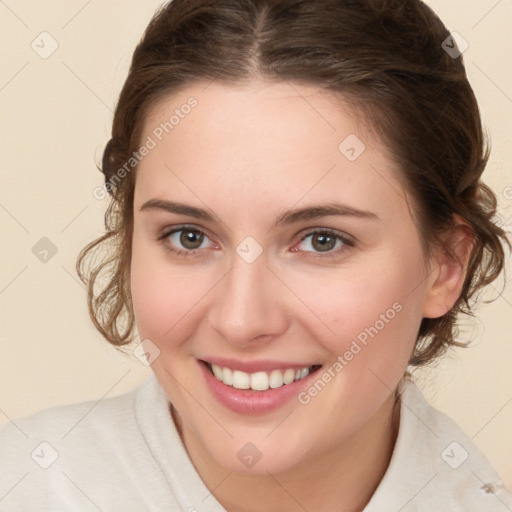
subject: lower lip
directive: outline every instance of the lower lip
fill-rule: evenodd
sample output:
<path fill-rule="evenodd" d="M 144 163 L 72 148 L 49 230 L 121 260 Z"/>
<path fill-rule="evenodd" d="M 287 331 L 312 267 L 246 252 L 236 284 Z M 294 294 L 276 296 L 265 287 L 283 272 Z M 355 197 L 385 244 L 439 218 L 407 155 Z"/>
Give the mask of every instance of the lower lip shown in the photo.
<path fill-rule="evenodd" d="M 308 385 L 309 380 L 315 376 L 318 370 L 315 371 L 304 378 L 289 384 L 274 389 L 270 388 L 265 391 L 244 390 L 235 388 L 224 383 L 216 379 L 208 367 L 203 362 L 197 361 L 205 378 L 207 385 L 214 396 L 222 405 L 235 412 L 246 414 L 261 414 L 273 411 L 281 407 L 300 393 L 302 389 Z"/>

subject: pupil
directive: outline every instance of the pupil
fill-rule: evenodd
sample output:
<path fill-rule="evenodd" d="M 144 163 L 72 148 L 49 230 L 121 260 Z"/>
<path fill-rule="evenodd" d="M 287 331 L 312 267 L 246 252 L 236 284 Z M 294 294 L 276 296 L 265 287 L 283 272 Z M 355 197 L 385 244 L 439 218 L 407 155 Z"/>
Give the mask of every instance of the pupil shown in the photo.
<path fill-rule="evenodd" d="M 313 237 L 313 246 L 318 250 L 324 252 L 329 250 L 333 248 L 335 244 L 335 239 L 333 236 L 326 234 L 321 234 Z"/>
<path fill-rule="evenodd" d="M 204 236 L 203 234 L 198 232 L 188 230 L 190 231 L 183 231 L 180 237 L 180 241 L 183 245 L 185 247 L 189 249 L 195 249 L 201 246 Z"/>

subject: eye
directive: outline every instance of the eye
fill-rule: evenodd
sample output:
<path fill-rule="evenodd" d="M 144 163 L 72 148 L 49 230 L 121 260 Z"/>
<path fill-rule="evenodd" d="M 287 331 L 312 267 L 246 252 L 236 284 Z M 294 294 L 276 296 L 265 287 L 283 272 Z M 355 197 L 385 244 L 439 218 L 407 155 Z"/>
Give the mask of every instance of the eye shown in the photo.
<path fill-rule="evenodd" d="M 327 253 L 336 253 L 343 249 L 346 246 L 353 246 L 354 242 L 347 237 L 327 229 L 319 229 L 308 233 L 303 237 L 298 245 L 298 250 L 306 252 Z"/>
<path fill-rule="evenodd" d="M 180 254 L 188 255 L 197 250 L 207 248 L 212 243 L 208 236 L 204 232 L 197 228 L 184 226 L 179 227 L 167 232 L 160 237 L 160 239 L 166 246 L 166 248 L 172 252 Z"/>

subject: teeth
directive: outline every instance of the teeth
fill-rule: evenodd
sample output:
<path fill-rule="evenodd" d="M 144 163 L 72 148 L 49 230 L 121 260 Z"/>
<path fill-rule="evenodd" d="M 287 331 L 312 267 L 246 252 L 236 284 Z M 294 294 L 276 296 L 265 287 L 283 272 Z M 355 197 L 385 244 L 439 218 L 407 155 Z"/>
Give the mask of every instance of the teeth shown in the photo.
<path fill-rule="evenodd" d="M 250 375 L 250 388 L 254 390 L 263 391 L 269 389 L 269 378 L 266 372 L 258 372 Z"/>
<path fill-rule="evenodd" d="M 250 374 L 237 370 L 232 370 L 228 368 L 224 368 L 211 363 L 210 367 L 216 379 L 237 389 L 250 389 L 258 391 L 264 391 L 270 388 L 275 389 L 293 382 L 304 378 L 310 374 L 310 367 L 305 367 L 297 370 L 293 369 L 286 369 L 284 372 L 280 370 L 273 370 L 269 373 L 263 371 Z"/>
<path fill-rule="evenodd" d="M 284 372 L 283 379 L 283 383 L 285 384 L 289 384 L 293 382 L 295 378 L 295 371 L 292 369 L 288 369 Z"/>
<path fill-rule="evenodd" d="M 284 382 L 284 377 L 282 373 L 278 370 L 273 370 L 270 374 L 270 376 L 268 380 L 269 382 L 269 387 L 273 388 L 277 388 L 282 386 Z"/>
<path fill-rule="evenodd" d="M 222 378 L 221 380 L 225 383 L 229 385 L 233 385 L 233 376 L 232 371 L 228 368 L 223 368 L 222 370 L 221 368 L 222 374 Z"/>
<path fill-rule="evenodd" d="M 238 389 L 249 389 L 250 387 L 250 375 L 244 372 L 243 372 L 236 370 L 232 372 L 232 386 Z"/>
<path fill-rule="evenodd" d="M 218 380 L 223 380 L 223 369 L 216 365 L 212 365 L 212 370 L 215 376 Z"/>

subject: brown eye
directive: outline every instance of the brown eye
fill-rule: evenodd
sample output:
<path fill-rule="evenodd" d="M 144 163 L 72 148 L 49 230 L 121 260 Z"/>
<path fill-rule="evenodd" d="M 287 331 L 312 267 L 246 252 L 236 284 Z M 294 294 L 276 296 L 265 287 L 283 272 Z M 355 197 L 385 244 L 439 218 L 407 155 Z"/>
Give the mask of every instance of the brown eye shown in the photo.
<path fill-rule="evenodd" d="M 173 230 L 162 236 L 160 240 L 165 240 L 169 250 L 176 252 L 187 253 L 187 252 L 193 254 L 194 250 L 206 248 L 211 242 L 209 238 L 199 229 L 184 227 Z"/>
<path fill-rule="evenodd" d="M 204 234 L 198 231 L 189 229 L 181 230 L 181 234 L 179 238 L 181 244 L 184 248 L 192 250 L 197 249 L 201 246 L 204 240 Z"/>
<path fill-rule="evenodd" d="M 348 237 L 329 230 L 321 229 L 317 229 L 317 230 L 307 233 L 302 239 L 298 247 L 299 251 L 310 253 L 332 253 L 333 255 L 338 252 L 347 248 L 346 246 L 352 247 L 354 244 Z"/>
<path fill-rule="evenodd" d="M 326 233 L 320 233 L 312 235 L 312 245 L 314 249 L 320 252 L 328 251 L 334 248 L 336 244 L 336 237 Z"/>

